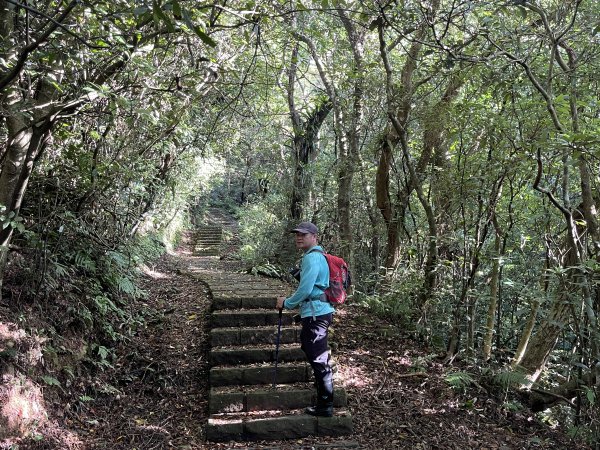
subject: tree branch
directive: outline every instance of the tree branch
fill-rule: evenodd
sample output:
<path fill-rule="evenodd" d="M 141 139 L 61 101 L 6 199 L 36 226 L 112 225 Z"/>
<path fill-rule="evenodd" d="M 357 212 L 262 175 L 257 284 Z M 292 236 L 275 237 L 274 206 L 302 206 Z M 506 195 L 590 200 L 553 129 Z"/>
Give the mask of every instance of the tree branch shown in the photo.
<path fill-rule="evenodd" d="M 73 0 L 66 8 L 57 20 L 55 20 L 44 15 L 47 18 L 52 21 L 52 25 L 34 42 L 33 42 L 22 49 L 19 54 L 18 59 L 14 66 L 0 75 L 0 91 L 6 88 L 20 73 L 30 53 L 31 53 L 47 40 L 50 35 L 59 27 L 64 28 L 60 22 L 66 19 L 66 18 L 79 2 L 79 0 Z M 12 0 L 5 0 L 8 2 L 15 5 L 38 13 L 38 11 L 33 8 L 28 7 Z"/>
<path fill-rule="evenodd" d="M 558 115 L 555 109 L 550 95 L 547 90 L 545 90 L 527 63 L 501 47 L 488 36 L 486 36 L 488 41 L 511 61 L 521 66 L 524 70 L 527 76 L 536 89 L 542 96 L 544 99 L 554 125 L 559 132 L 563 132 L 563 127 L 559 120 Z"/>
<path fill-rule="evenodd" d="M 571 217 L 571 213 L 562 205 L 558 201 L 550 191 L 540 186 L 541 177 L 543 172 L 543 167 L 541 159 L 541 151 L 542 150 L 538 149 L 536 158 L 537 162 L 537 172 L 536 177 L 533 184 L 533 188 L 539 192 L 544 194 L 548 197 L 552 204 L 560 210 L 567 219 Z"/>

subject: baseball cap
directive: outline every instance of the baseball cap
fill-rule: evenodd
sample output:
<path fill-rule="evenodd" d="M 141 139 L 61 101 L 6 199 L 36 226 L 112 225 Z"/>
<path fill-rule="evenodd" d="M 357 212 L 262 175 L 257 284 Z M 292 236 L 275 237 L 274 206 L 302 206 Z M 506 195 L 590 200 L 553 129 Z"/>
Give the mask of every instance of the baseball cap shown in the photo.
<path fill-rule="evenodd" d="M 310 222 L 302 222 L 295 228 L 290 231 L 292 233 L 297 233 L 295 232 L 306 234 L 308 233 L 313 234 L 318 234 L 318 230 L 317 226 Z"/>

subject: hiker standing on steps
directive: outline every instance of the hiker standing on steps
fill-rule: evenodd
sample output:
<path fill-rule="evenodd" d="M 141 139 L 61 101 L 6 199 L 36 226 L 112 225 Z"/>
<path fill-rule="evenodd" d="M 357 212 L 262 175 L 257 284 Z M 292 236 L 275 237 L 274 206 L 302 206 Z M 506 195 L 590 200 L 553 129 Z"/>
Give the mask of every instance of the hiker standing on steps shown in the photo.
<path fill-rule="evenodd" d="M 317 399 L 316 406 L 308 407 L 305 411 L 309 415 L 329 417 L 333 415 L 333 387 L 332 372 L 329 362 L 328 345 L 327 341 L 328 331 L 335 309 L 325 298 L 324 290 L 329 287 L 329 268 L 322 249 L 318 244 L 318 228 L 310 222 L 303 222 L 291 231 L 295 236 L 296 247 L 304 251 L 301 266 L 299 287 L 290 297 L 277 297 L 276 309 L 293 309 L 299 306 L 302 325 L 301 336 L 301 346 L 313 370 L 317 391 Z"/>

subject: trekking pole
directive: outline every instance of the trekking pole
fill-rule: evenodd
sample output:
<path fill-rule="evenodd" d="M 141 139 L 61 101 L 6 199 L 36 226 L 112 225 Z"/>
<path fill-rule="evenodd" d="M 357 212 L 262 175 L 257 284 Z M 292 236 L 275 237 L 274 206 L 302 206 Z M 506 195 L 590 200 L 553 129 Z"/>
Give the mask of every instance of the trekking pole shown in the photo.
<path fill-rule="evenodd" d="M 278 323 L 278 328 L 276 342 L 275 360 L 275 364 L 273 378 L 273 388 L 275 388 L 276 384 L 277 371 L 278 363 L 278 355 L 280 343 L 281 330 L 282 320 L 282 314 L 283 308 L 279 308 Z"/>

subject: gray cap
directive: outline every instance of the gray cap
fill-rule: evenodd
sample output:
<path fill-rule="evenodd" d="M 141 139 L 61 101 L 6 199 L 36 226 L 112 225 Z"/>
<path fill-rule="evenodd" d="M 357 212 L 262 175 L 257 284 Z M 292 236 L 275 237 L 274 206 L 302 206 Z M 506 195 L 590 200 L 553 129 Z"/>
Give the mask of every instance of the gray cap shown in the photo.
<path fill-rule="evenodd" d="M 314 234 L 318 234 L 318 230 L 317 226 L 310 222 L 303 222 L 289 232 L 293 233 Z"/>

